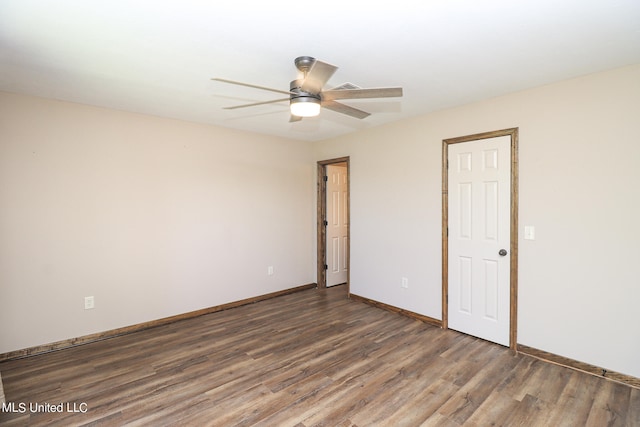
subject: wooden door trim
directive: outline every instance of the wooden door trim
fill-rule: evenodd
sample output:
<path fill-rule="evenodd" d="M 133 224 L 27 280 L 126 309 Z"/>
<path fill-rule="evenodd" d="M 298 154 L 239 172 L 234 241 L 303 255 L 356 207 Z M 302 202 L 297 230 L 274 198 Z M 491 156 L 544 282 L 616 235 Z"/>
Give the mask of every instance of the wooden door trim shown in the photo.
<path fill-rule="evenodd" d="M 347 274 L 347 291 L 349 294 L 350 288 L 350 201 L 351 194 L 350 185 L 351 181 L 350 176 L 350 158 L 347 156 L 317 162 L 317 265 L 317 283 L 319 288 L 326 288 L 326 271 L 324 267 L 326 263 L 326 229 L 324 222 L 326 215 L 326 182 L 323 180 L 326 175 L 326 166 L 339 163 L 347 163 L 347 252 L 346 256 Z"/>
<path fill-rule="evenodd" d="M 448 194 L 448 145 L 503 136 L 510 136 L 511 142 L 511 190 L 510 227 L 511 238 L 510 245 L 510 318 L 509 347 L 517 351 L 517 332 L 518 274 L 518 154 L 518 127 L 452 138 L 444 139 L 442 143 L 442 327 L 448 330 Z"/>

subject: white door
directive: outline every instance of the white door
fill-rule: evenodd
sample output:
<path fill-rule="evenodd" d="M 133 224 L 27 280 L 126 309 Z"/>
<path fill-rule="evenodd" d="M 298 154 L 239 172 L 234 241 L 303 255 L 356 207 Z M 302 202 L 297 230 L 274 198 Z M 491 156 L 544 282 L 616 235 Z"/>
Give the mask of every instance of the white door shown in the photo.
<path fill-rule="evenodd" d="M 347 259 L 348 237 L 348 217 L 347 206 L 348 196 L 347 167 L 346 163 L 339 163 L 327 165 L 326 208 L 327 225 L 326 234 L 326 260 L 327 264 L 326 277 L 326 286 L 333 286 L 339 284 L 347 283 Z"/>
<path fill-rule="evenodd" d="M 510 187 L 511 171 L 511 153 L 510 136 L 497 137 L 448 145 L 448 319 L 450 328 L 497 343 L 508 346 L 510 325 L 510 221 L 511 191 Z"/>

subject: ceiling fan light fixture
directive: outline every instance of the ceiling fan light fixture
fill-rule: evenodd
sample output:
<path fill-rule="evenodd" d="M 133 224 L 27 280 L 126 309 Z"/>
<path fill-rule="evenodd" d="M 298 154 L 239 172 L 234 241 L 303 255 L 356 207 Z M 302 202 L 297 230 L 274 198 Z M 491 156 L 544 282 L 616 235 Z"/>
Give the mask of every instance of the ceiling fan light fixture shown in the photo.
<path fill-rule="evenodd" d="M 320 103 L 320 99 L 312 96 L 303 96 L 299 97 L 293 98 L 290 101 L 290 110 L 292 115 L 299 117 L 313 117 L 319 115 L 321 107 Z"/>

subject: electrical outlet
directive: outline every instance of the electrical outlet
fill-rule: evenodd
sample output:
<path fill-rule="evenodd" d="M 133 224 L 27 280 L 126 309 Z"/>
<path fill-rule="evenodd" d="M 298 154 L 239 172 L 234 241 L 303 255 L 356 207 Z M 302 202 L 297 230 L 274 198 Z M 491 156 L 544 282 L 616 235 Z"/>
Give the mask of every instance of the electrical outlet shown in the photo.
<path fill-rule="evenodd" d="M 268 266 L 267 270 L 267 274 L 270 276 L 274 274 L 274 267 L 272 266 Z"/>
<path fill-rule="evenodd" d="M 94 296 L 86 296 L 84 300 L 84 306 L 85 310 L 92 309 L 96 306 L 95 305 Z"/>
<path fill-rule="evenodd" d="M 401 282 L 401 287 L 407 289 L 409 287 L 408 282 L 408 278 L 404 277 L 402 277 Z"/>

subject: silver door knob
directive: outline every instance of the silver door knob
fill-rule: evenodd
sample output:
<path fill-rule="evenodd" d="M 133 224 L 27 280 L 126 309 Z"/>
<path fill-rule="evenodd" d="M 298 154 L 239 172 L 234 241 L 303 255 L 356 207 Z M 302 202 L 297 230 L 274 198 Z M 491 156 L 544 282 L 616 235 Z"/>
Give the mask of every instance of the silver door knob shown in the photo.
<path fill-rule="evenodd" d="M 499 255 L 502 256 L 506 256 L 507 254 L 507 250 L 503 249 L 500 249 L 499 251 Z"/>

